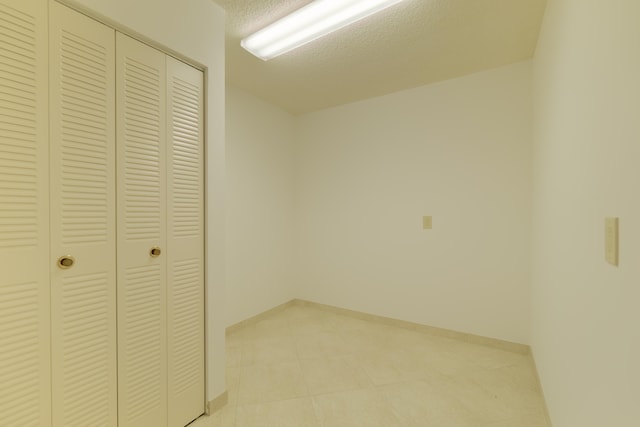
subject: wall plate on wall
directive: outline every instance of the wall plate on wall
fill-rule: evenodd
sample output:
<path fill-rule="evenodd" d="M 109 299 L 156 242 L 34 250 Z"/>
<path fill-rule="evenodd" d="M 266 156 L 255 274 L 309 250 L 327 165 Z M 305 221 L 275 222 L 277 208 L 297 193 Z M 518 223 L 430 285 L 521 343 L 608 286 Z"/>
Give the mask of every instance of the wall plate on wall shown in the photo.
<path fill-rule="evenodd" d="M 607 262 L 614 266 L 618 266 L 619 250 L 618 234 L 619 232 L 619 217 L 605 217 L 605 258 Z"/>
<path fill-rule="evenodd" d="M 432 216 L 423 216 L 423 229 L 432 229 Z"/>

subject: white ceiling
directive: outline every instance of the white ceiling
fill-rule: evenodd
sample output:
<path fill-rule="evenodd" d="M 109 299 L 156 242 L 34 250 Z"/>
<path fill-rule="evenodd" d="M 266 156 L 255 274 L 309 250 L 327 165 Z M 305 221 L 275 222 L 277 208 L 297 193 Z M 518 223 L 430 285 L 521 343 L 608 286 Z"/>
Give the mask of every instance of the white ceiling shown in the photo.
<path fill-rule="evenodd" d="M 240 47 L 241 39 L 310 2 L 310 0 L 214 0 L 227 11 L 226 70 L 228 83 L 243 89 L 292 113 L 303 113 L 460 76 L 531 58 L 534 52 L 544 11 L 546 0 L 408 0 L 277 58 L 265 62 L 253 56 Z"/>

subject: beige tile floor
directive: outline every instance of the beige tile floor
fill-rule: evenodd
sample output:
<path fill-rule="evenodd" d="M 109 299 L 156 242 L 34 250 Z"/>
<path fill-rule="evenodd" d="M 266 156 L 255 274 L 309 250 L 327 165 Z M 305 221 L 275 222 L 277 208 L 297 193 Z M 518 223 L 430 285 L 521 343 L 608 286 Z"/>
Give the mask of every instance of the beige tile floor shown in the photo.
<path fill-rule="evenodd" d="M 291 306 L 258 322 L 239 329 L 227 336 L 227 382 L 229 402 L 226 407 L 212 416 L 201 419 L 197 426 L 208 427 L 392 427 L 396 426 L 445 427 L 548 427 L 544 415 L 544 405 L 530 358 L 524 355 L 355 318 L 307 306 Z"/>

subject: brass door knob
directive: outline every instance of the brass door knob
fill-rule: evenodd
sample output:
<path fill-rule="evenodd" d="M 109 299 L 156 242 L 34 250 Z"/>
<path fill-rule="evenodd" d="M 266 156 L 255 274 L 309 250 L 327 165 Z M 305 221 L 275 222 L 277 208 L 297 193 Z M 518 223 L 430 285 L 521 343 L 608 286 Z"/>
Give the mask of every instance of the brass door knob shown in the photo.
<path fill-rule="evenodd" d="M 154 257 L 159 257 L 161 254 L 161 250 L 158 246 L 154 247 L 150 250 L 150 256 L 156 258 Z"/>
<path fill-rule="evenodd" d="M 74 257 L 70 255 L 66 255 L 59 258 L 57 263 L 59 268 L 62 269 L 68 269 L 72 267 L 74 265 L 75 261 Z"/>

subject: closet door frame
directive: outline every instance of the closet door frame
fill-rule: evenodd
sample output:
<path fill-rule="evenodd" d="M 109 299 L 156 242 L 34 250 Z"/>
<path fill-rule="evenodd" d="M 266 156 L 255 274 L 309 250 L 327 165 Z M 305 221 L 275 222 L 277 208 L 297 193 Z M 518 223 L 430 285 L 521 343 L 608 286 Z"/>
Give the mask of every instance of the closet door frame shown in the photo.
<path fill-rule="evenodd" d="M 205 393 L 206 372 L 205 345 L 205 308 L 198 309 L 205 299 L 204 278 L 205 259 L 204 242 L 204 143 L 204 76 L 201 71 L 171 57 L 167 57 L 167 168 L 167 246 L 173 250 L 167 253 L 167 268 L 168 364 L 168 398 L 171 403 L 168 415 L 169 427 L 181 427 L 192 421 L 204 408 L 196 399 Z"/>

